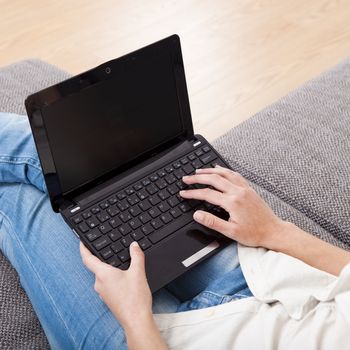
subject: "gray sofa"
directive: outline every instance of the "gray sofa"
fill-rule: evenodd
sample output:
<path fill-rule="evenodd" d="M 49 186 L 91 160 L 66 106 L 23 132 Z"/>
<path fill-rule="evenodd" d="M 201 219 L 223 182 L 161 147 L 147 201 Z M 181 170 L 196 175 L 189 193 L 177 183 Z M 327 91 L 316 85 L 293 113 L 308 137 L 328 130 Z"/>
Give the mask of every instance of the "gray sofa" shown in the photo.
<path fill-rule="evenodd" d="M 279 216 L 296 224 L 305 230 L 327 241 L 346 249 L 350 249 L 350 74 L 350 61 L 347 60 L 283 98 L 216 140 L 214 145 L 225 157 L 235 170 L 245 176 Z M 50 348 L 29 301 L 20 285 L 19 278 L 5 257 L 0 252 L 0 349 L 43 349 Z M 0 69 L 0 111 L 25 113 L 23 101 L 28 94 L 64 79 L 70 76 L 65 72 L 40 60 L 25 60 Z"/>

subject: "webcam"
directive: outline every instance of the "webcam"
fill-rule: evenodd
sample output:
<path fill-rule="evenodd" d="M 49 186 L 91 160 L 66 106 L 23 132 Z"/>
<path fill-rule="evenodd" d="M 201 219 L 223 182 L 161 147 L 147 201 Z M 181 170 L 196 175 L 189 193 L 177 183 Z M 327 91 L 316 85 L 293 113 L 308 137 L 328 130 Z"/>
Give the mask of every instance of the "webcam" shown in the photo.
<path fill-rule="evenodd" d="M 105 69 L 105 73 L 108 74 L 110 74 L 112 70 L 111 69 L 110 67 L 106 67 Z"/>

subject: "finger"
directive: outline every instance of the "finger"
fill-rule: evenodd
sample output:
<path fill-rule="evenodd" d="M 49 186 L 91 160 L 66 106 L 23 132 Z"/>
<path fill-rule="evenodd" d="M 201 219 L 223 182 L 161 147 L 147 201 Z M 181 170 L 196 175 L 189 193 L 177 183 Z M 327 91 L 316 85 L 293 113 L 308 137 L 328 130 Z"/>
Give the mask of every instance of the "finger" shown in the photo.
<path fill-rule="evenodd" d="M 206 168 L 198 169 L 196 170 L 196 174 L 218 174 L 222 176 L 232 183 L 238 186 L 245 187 L 250 187 L 248 183 L 243 176 L 236 172 L 230 169 L 224 168 L 218 165 L 214 168 Z"/>
<path fill-rule="evenodd" d="M 104 263 L 95 256 L 86 248 L 82 242 L 80 242 L 80 251 L 84 265 L 92 272 L 95 274 L 97 273 L 99 269 L 100 269 L 106 264 Z"/>
<path fill-rule="evenodd" d="M 195 221 L 207 227 L 223 234 L 231 238 L 231 237 L 233 233 L 234 223 L 223 220 L 212 214 L 204 211 L 199 210 L 195 212 L 193 217 Z"/>
<path fill-rule="evenodd" d="M 203 188 L 205 189 L 183 190 L 178 193 L 184 198 L 188 199 L 192 199 L 203 200 L 215 205 L 219 206 L 228 211 L 226 208 L 227 208 L 226 200 L 224 194 L 215 190 L 208 188 Z"/>
<path fill-rule="evenodd" d="M 234 184 L 226 179 L 226 178 L 219 174 L 215 174 L 211 173 L 212 174 L 205 174 L 197 175 L 197 174 L 189 176 L 185 176 L 182 178 L 183 182 L 189 185 L 194 184 L 202 184 L 211 186 L 220 191 L 226 193 L 224 192 L 229 192 L 233 190 L 233 188 Z"/>
<path fill-rule="evenodd" d="M 131 258 L 130 269 L 136 271 L 145 273 L 145 261 L 144 254 L 138 243 L 136 241 L 132 242 L 129 249 L 130 249 L 130 254 Z"/>

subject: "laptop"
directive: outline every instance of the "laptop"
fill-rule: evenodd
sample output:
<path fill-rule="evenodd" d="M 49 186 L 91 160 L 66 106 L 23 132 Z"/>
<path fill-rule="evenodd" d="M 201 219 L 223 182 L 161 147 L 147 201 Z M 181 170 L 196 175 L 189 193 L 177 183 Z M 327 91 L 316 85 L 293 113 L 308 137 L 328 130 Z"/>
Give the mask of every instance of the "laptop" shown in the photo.
<path fill-rule="evenodd" d="M 225 211 L 208 203 L 195 200 L 185 200 L 179 196 L 179 191 L 188 187 L 182 182 L 182 176 L 194 173 L 198 167 L 229 166 L 202 135 L 194 135 L 179 36 L 173 35 L 28 96 L 25 104 L 53 210 L 63 216 L 66 223 L 92 253 L 108 264 L 126 270 L 130 265 L 129 245 L 136 239 L 145 254 L 146 274 L 152 293 L 161 288 L 229 244 L 229 239 L 193 221 L 193 213 L 200 208 L 227 220 L 228 215 Z M 196 185 L 190 188 L 200 188 Z"/>

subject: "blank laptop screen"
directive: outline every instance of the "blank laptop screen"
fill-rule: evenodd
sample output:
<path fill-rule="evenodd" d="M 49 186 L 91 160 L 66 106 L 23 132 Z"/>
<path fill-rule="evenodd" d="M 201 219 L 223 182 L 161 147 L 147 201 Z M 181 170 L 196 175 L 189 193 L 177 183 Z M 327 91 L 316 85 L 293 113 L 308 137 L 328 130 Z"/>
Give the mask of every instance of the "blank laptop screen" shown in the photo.
<path fill-rule="evenodd" d="M 136 158 L 144 153 L 177 136 L 183 132 L 183 126 L 179 108 L 172 58 L 169 53 L 164 52 L 154 57 L 145 57 L 121 63 L 119 68 L 113 69 L 109 78 L 58 100 L 41 110 L 47 136 L 63 194 L 74 189 Z"/>

